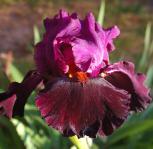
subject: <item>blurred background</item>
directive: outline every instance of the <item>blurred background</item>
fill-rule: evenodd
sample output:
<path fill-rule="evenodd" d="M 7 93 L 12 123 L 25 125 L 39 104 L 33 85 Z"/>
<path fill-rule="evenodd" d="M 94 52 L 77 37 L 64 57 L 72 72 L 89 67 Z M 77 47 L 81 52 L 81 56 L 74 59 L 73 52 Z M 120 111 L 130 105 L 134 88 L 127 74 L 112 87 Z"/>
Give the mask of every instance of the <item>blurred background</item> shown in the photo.
<path fill-rule="evenodd" d="M 30 69 L 34 68 L 33 51 L 34 44 L 40 41 L 44 31 L 43 24 L 43 19 L 46 17 L 52 17 L 62 8 L 70 12 L 77 12 L 81 18 L 84 18 L 87 12 L 92 11 L 100 24 L 105 28 L 107 28 L 116 25 L 120 28 L 121 34 L 115 42 L 116 47 L 116 51 L 111 53 L 111 61 L 114 62 L 123 59 L 133 61 L 136 65 L 136 70 L 145 73 L 147 76 L 146 84 L 151 88 L 151 95 L 153 92 L 153 18 L 153 0 L 95 0 L 0 0 L 0 91 L 6 90 L 10 81 L 21 81 L 25 73 Z M 29 102 L 26 106 L 25 118 L 19 118 L 8 121 L 6 118 L 0 117 L 0 149 L 20 149 L 24 148 L 31 149 L 63 149 L 76 148 L 71 141 L 67 138 L 62 137 L 59 133 L 54 130 L 49 128 L 44 122 L 34 105 L 34 99 L 35 93 L 33 93 L 30 98 Z M 103 138 L 97 138 L 93 140 L 87 139 L 87 145 L 92 149 L 118 149 L 122 148 L 129 149 L 127 148 L 134 149 L 138 148 L 141 149 L 153 149 L 153 104 L 151 104 L 148 109 L 141 113 L 131 115 L 122 127 L 116 131 L 111 136 Z"/>

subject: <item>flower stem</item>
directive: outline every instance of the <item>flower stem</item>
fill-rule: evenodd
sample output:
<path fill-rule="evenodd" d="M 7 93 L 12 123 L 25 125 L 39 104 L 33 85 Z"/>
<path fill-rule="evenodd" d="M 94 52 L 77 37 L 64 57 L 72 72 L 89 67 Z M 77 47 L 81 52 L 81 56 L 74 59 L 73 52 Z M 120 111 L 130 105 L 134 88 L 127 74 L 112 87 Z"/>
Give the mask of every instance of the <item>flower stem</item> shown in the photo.
<path fill-rule="evenodd" d="M 78 138 L 76 135 L 72 137 L 69 137 L 69 138 L 74 145 L 79 149 L 89 149 L 87 142 L 85 138 L 79 139 Z"/>

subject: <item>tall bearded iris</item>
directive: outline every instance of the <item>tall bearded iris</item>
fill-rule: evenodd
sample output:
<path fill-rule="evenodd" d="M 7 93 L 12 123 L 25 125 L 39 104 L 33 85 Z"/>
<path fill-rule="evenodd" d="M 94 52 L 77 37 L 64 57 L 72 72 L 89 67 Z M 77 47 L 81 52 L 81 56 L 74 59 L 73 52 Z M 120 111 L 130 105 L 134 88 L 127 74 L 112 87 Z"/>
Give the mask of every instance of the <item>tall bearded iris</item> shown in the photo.
<path fill-rule="evenodd" d="M 40 91 L 36 98 L 36 104 L 47 124 L 61 132 L 65 136 L 71 136 L 76 135 L 79 137 L 86 135 L 93 138 L 98 134 L 102 136 L 109 135 L 125 121 L 131 111 L 141 111 L 145 109 L 151 101 L 151 99 L 148 94 L 149 92 L 148 88 L 144 85 L 145 77 L 143 74 L 135 73 L 134 64 L 126 61 L 121 61 L 113 64 L 109 64 L 109 53 L 115 49 L 113 41 L 119 34 L 120 32 L 117 25 L 107 29 L 103 29 L 96 21 L 92 13 L 88 13 L 84 20 L 79 19 L 76 13 L 70 15 L 65 11 L 61 10 L 53 19 L 46 18 L 44 21 L 46 31 L 43 37 L 43 40 L 35 46 L 35 52 L 34 57 L 36 65 L 36 70 L 29 72 L 21 83 L 12 83 L 7 92 L 0 94 L 0 111 L 1 115 L 5 115 L 10 118 L 17 115 L 23 116 L 24 112 L 24 106 L 28 97 L 41 81 L 44 85 L 44 89 Z"/>

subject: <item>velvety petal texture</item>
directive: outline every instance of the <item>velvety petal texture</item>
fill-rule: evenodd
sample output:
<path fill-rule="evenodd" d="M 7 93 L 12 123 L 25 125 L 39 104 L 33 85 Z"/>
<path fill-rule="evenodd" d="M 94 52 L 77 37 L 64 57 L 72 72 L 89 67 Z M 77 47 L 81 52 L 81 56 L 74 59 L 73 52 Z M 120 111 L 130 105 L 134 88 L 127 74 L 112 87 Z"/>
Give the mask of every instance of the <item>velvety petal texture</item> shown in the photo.
<path fill-rule="evenodd" d="M 108 135 L 112 133 L 115 128 L 119 127 L 128 116 L 129 108 L 130 95 L 126 91 L 122 90 L 116 88 L 103 78 L 97 78 L 88 80 L 87 82 L 83 84 L 77 81 L 74 81 L 67 79 L 56 78 L 58 79 L 48 83 L 45 90 L 38 95 L 36 100 L 36 104 L 41 112 L 41 114 L 45 119 L 49 126 L 51 126 L 59 131 L 66 136 L 71 136 L 75 134 L 79 137 L 83 137 L 85 135 L 92 137 L 96 137 L 97 132 L 102 135 Z"/>
<path fill-rule="evenodd" d="M 124 61 L 120 61 L 122 62 L 115 63 L 111 65 L 107 66 L 107 68 L 103 70 L 105 71 L 106 75 L 105 79 L 118 88 L 123 89 L 127 91 L 132 95 L 131 98 L 130 109 L 136 111 L 141 111 L 146 108 L 151 101 L 151 97 L 149 95 L 149 89 L 145 86 L 144 82 L 146 78 L 143 74 L 135 72 L 134 64 L 130 62 Z"/>
<path fill-rule="evenodd" d="M 32 92 L 41 81 L 42 79 L 41 75 L 35 71 L 32 71 L 28 72 L 23 81 L 20 83 L 15 82 L 11 83 L 8 89 L 9 90 L 3 93 L 0 93 L 0 115 L 4 115 L 10 118 L 13 116 L 23 116 L 24 112 L 24 108 L 25 104 L 26 103 L 28 98 Z"/>
<path fill-rule="evenodd" d="M 108 52 L 112 51 L 115 48 L 113 44 L 113 39 L 117 37 L 120 33 L 119 29 L 115 26 L 111 28 L 104 30 L 100 25 L 95 22 L 95 19 L 92 13 L 88 13 L 84 20 L 79 19 L 76 13 L 69 15 L 66 11 L 60 10 L 58 15 L 57 15 L 52 19 L 45 19 L 44 23 L 46 31 L 42 41 L 36 45 L 35 50 L 35 61 L 38 69 L 40 73 L 46 74 L 59 75 L 63 75 L 69 72 L 72 73 L 77 70 L 78 71 L 82 71 L 87 73 L 93 76 L 97 76 L 101 68 L 108 64 L 109 60 L 108 56 Z"/>

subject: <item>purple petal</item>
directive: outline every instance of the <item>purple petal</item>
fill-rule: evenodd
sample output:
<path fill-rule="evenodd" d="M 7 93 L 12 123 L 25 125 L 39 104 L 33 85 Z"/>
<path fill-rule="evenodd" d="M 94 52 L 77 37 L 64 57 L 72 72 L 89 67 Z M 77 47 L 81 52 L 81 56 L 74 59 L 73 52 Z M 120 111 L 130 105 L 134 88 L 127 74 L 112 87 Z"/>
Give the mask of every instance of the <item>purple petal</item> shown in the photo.
<path fill-rule="evenodd" d="M 111 132 L 116 128 L 127 118 L 129 111 L 129 100 L 130 96 L 128 95 L 126 91 L 117 89 L 109 83 L 109 82 L 102 78 L 96 78 L 94 79 L 89 79 L 86 83 L 82 84 L 82 83 L 64 79 L 58 79 L 53 82 L 51 82 L 47 85 L 46 89 L 39 94 L 36 101 L 37 106 L 41 112 L 42 117 L 44 117 L 48 125 L 58 130 L 66 136 L 71 136 L 75 134 L 79 137 L 86 135 L 91 137 L 95 137 L 98 132 L 102 132 L 106 135 L 111 134 L 107 132 Z M 111 126 L 106 127 L 105 121 L 107 121 Z M 105 119 L 108 117 L 108 119 L 106 120 Z"/>
<path fill-rule="evenodd" d="M 0 105 L 2 113 L 0 113 L 0 115 L 5 115 L 10 118 L 16 116 L 23 116 L 24 112 L 24 108 L 25 104 L 26 103 L 28 98 L 32 92 L 36 87 L 42 80 L 42 78 L 40 74 L 35 71 L 30 71 L 25 77 L 23 81 L 20 83 L 15 82 L 11 83 L 7 91 L 3 93 L 0 93 Z"/>
<path fill-rule="evenodd" d="M 97 23 L 96 24 L 96 30 L 100 38 L 101 38 L 105 48 L 104 53 L 104 62 L 105 60 L 107 64 L 109 61 L 109 52 L 110 52 L 115 49 L 115 47 L 113 43 L 113 39 L 117 38 L 118 35 L 119 37 L 120 32 L 119 28 L 116 26 L 114 26 L 110 28 L 106 29 L 102 29 L 100 25 Z"/>
<path fill-rule="evenodd" d="M 115 49 L 115 47 L 113 43 L 113 39 L 117 37 L 118 35 L 119 37 L 120 32 L 119 28 L 116 26 L 114 26 L 110 28 L 105 30 L 105 41 L 106 47 L 109 52 Z"/>
<path fill-rule="evenodd" d="M 60 75 L 64 75 L 69 72 L 76 71 L 82 71 L 87 73 L 94 77 L 97 76 L 101 68 L 108 64 L 109 60 L 108 52 L 114 49 L 113 43 L 113 39 L 119 35 L 119 30 L 116 26 L 106 30 L 102 29 L 96 22 L 94 17 L 92 13 L 88 13 L 88 14 L 84 20 L 80 20 L 74 12 L 71 16 L 65 11 L 61 10 L 58 15 L 57 15 L 52 19 L 45 19 L 44 23 L 46 31 L 44 35 L 43 39 L 40 43 L 36 45 L 35 50 L 35 61 L 38 69 L 40 73 L 44 74 Z M 66 47 L 65 45 L 70 45 Z"/>
<path fill-rule="evenodd" d="M 105 71 L 107 75 L 105 78 L 105 79 L 118 88 L 123 89 L 127 91 L 132 95 L 131 98 L 131 102 L 130 104 L 131 110 L 137 111 L 141 111 L 146 108 L 151 101 L 151 99 L 149 95 L 149 90 L 144 84 L 144 82 L 146 78 L 143 74 L 139 73 L 135 73 L 134 66 L 134 64 L 130 62 L 123 61 L 110 65 L 105 69 L 103 70 Z"/>
<path fill-rule="evenodd" d="M 54 75 L 58 75 L 67 72 L 68 68 L 65 63 L 59 55 L 59 49 L 56 50 L 56 43 L 58 43 L 61 37 L 68 38 L 66 37 L 73 36 L 79 34 L 81 27 L 80 20 L 78 19 L 76 14 L 72 14 L 70 17 L 66 11 L 61 10 L 57 16 L 56 16 L 52 19 L 48 19 L 48 18 L 44 20 L 45 30 L 46 28 L 46 34 L 45 32 L 43 41 L 36 45 L 35 50 L 35 54 L 34 56 L 37 67 L 40 73 L 46 74 L 47 73 Z M 57 69 L 58 67 L 59 69 L 59 70 Z"/>

